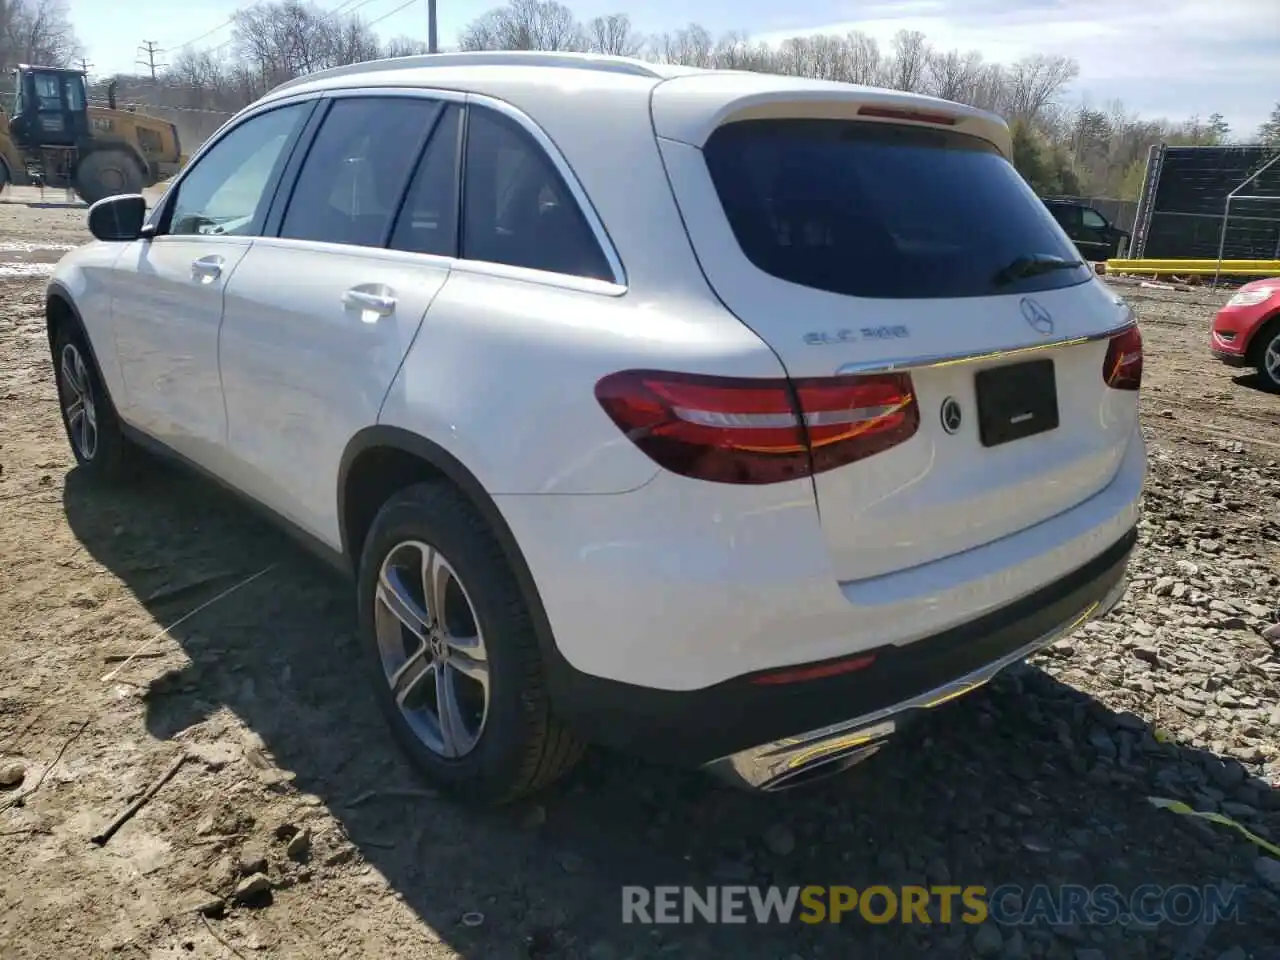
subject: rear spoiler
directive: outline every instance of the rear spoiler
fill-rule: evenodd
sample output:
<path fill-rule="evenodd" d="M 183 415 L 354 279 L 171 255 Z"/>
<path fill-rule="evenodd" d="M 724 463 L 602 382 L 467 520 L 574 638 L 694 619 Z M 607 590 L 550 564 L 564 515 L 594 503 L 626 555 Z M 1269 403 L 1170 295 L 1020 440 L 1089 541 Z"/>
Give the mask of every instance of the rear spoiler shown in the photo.
<path fill-rule="evenodd" d="M 844 83 L 767 75 L 710 71 L 706 73 L 673 78 L 660 83 L 653 92 L 652 111 L 656 135 L 702 148 L 716 128 L 726 123 L 752 119 L 842 119 L 903 124 L 935 128 L 941 126 L 991 142 L 1007 159 L 1012 160 L 1012 143 L 1008 125 L 998 115 L 942 99 Z"/>

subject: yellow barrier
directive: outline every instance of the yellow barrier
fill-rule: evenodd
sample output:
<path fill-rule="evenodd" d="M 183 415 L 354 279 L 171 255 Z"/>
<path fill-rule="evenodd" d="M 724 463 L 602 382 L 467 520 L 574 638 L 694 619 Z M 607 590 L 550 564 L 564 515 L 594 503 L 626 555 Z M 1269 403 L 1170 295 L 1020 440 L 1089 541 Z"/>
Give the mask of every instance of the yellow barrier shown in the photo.
<path fill-rule="evenodd" d="M 1150 259 L 1111 259 L 1106 262 L 1106 273 L 1152 273 L 1157 274 L 1247 276 L 1280 276 L 1280 260 L 1225 260 L 1221 261 L 1200 259 L 1166 260 Z"/>

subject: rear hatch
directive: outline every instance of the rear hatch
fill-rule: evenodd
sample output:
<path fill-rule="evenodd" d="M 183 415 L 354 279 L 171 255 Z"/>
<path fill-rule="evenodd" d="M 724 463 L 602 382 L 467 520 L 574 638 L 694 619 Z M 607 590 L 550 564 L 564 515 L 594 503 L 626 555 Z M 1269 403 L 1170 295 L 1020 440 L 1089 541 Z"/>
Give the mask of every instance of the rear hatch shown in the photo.
<path fill-rule="evenodd" d="M 772 93 L 758 80 L 735 81 L 753 88 L 736 95 L 732 79 L 690 76 L 659 85 L 653 103 L 655 127 L 675 195 L 703 271 L 721 301 L 774 349 L 797 387 L 815 449 L 814 485 L 824 533 L 839 580 L 857 580 L 918 565 L 994 541 L 1061 513 L 1105 488 L 1117 471 L 1136 424 L 1140 345 L 1136 331 L 1113 337 L 1131 318 L 1127 308 L 1097 278 L 1009 161 L 1007 130 L 986 115 L 949 103 L 837 85 Z M 830 377 L 868 377 L 842 410 L 811 409 L 831 402 Z"/>

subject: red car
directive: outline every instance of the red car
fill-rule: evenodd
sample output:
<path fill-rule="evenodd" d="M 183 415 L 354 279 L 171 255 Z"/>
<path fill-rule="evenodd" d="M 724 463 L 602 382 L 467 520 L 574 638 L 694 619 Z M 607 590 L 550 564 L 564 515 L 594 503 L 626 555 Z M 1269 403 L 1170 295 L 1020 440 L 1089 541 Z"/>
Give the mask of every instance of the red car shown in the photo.
<path fill-rule="evenodd" d="M 1280 393 L 1280 277 L 1253 281 L 1241 287 L 1217 314 L 1211 327 L 1211 353 L 1217 358 L 1232 366 L 1256 367 L 1264 386 Z"/>

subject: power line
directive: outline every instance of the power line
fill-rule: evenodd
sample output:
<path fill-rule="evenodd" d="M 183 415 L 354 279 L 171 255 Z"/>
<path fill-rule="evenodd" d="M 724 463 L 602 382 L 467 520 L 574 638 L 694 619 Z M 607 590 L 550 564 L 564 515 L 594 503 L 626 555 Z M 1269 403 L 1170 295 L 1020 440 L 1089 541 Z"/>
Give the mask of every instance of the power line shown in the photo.
<path fill-rule="evenodd" d="M 418 2 L 418 0 L 405 0 L 407 1 L 380 17 L 373 20 L 366 25 L 370 28 Z"/>
<path fill-rule="evenodd" d="M 331 20 L 340 14 L 350 17 L 357 11 L 379 0 L 344 0 L 321 18 L 325 21 Z M 184 49 L 206 38 L 235 23 L 236 13 L 231 18 L 206 32 L 171 49 Z M 408 0 L 406 2 L 368 24 L 370 27 L 411 6 L 417 0 Z M 229 46 L 235 41 L 233 36 L 209 48 L 207 52 L 214 53 Z M 431 0 L 433 7 L 435 0 Z"/>
<path fill-rule="evenodd" d="M 235 18 L 234 14 L 229 19 L 215 27 L 196 37 L 181 44 L 177 45 L 174 49 L 184 49 L 220 31 L 225 28 L 234 24 Z"/>
<path fill-rule="evenodd" d="M 138 51 L 146 56 L 145 60 L 140 59 L 136 61 L 139 65 L 149 67 L 151 78 L 154 82 L 157 78 L 157 69 L 162 68 L 167 64 L 156 64 L 156 55 L 164 52 L 154 41 L 143 41 L 142 45 L 139 46 Z"/>

